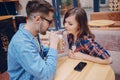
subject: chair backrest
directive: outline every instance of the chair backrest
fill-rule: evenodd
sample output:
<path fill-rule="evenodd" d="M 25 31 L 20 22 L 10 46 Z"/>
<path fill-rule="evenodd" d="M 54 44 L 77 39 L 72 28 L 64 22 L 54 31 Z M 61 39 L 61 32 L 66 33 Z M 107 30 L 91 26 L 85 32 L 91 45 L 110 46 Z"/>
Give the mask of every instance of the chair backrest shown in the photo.
<path fill-rule="evenodd" d="M 14 29 L 13 23 L 13 19 L 11 18 L 7 18 L 9 19 L 0 20 L 0 73 L 2 73 L 7 70 L 7 55 L 8 45 L 11 39 L 15 32 Z"/>
<path fill-rule="evenodd" d="M 17 31 L 19 29 L 19 25 L 22 23 L 26 23 L 26 17 L 24 16 L 15 16 L 15 22 Z"/>

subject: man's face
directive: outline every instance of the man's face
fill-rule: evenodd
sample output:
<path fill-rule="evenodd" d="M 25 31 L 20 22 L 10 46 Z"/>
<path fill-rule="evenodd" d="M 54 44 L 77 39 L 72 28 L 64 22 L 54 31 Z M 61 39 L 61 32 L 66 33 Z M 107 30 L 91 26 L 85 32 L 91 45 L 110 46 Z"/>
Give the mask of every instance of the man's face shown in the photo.
<path fill-rule="evenodd" d="M 49 12 L 49 15 L 45 16 L 41 16 L 41 20 L 39 26 L 39 33 L 43 34 L 44 36 L 46 33 L 46 32 L 50 26 L 51 22 L 52 24 L 53 18 L 53 13 L 51 12 Z"/>

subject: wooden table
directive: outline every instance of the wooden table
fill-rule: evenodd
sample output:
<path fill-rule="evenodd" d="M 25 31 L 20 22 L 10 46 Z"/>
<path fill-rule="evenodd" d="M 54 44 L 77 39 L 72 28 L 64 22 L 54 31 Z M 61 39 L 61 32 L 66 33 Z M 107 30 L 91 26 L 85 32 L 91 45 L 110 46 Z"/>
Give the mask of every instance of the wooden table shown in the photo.
<path fill-rule="evenodd" d="M 90 26 L 101 26 L 99 27 L 105 26 L 109 26 L 114 24 L 115 22 L 111 20 L 91 20 L 93 21 L 89 21 L 88 24 Z"/>
<path fill-rule="evenodd" d="M 54 80 L 115 80 L 115 75 L 112 69 L 109 65 L 103 65 L 87 61 L 83 61 L 87 63 L 87 64 L 84 69 L 80 72 L 74 70 L 74 67 L 81 61 L 83 60 L 76 60 L 70 59 L 66 56 L 64 57 L 62 57 L 58 59 L 58 64 L 56 74 Z"/>
<path fill-rule="evenodd" d="M 13 16 L 11 15 L 7 16 L 0 16 L 0 20 L 4 20 L 9 18 L 13 18 Z"/>
<path fill-rule="evenodd" d="M 0 21 L 5 20 L 11 18 L 13 19 L 13 26 L 16 32 L 16 24 L 14 18 L 14 16 L 12 15 L 8 15 L 6 16 L 0 16 Z"/>

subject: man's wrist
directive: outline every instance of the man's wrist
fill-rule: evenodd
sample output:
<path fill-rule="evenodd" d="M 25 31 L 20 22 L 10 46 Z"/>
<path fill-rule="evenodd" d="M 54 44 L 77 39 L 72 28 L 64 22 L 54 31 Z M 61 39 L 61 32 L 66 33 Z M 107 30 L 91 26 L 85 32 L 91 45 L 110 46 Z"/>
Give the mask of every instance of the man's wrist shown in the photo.
<path fill-rule="evenodd" d="M 51 43 L 50 48 L 57 49 L 57 45 L 53 44 L 53 46 Z"/>

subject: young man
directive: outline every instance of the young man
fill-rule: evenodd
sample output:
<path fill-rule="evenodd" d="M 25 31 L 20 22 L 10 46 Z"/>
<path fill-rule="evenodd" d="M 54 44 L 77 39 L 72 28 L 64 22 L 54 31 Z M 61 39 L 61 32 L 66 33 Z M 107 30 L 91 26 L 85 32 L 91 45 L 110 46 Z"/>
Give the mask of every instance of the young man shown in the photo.
<path fill-rule="evenodd" d="M 53 32 L 50 33 L 50 48 L 46 48 L 44 47 L 38 42 L 37 37 L 38 33 L 45 34 L 51 23 L 53 19 L 53 9 L 51 5 L 48 2 L 39 0 L 32 0 L 34 1 L 30 1 L 27 3 L 26 10 L 28 18 L 28 22 L 24 25 L 21 25 L 19 28 L 19 29 L 13 37 L 9 45 L 8 50 L 8 72 L 10 76 L 10 80 L 53 80 L 54 74 L 55 74 L 56 66 L 57 55 L 58 51 L 56 50 L 58 42 L 59 38 L 58 40 L 57 34 L 56 34 Z M 43 58 L 46 57 L 45 59 Z"/>

